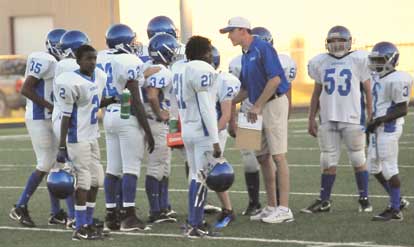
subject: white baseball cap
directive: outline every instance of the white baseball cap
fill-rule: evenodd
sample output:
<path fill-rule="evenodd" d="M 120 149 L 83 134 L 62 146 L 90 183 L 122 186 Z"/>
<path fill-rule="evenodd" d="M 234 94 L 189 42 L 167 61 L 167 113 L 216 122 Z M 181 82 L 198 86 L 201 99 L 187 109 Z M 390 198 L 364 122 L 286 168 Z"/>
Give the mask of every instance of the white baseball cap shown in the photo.
<path fill-rule="evenodd" d="M 238 16 L 230 19 L 227 26 L 219 30 L 222 34 L 232 31 L 235 28 L 240 28 L 251 29 L 251 25 L 249 20 L 243 17 Z"/>

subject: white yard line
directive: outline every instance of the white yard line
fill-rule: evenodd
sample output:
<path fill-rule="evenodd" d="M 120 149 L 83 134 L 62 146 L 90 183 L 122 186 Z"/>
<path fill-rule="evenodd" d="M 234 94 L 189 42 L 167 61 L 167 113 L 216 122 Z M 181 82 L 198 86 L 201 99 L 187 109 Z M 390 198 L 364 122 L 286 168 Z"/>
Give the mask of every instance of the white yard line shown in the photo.
<path fill-rule="evenodd" d="M 0 169 L 1 167 L 14 168 L 20 168 L 35 167 L 35 164 L 18 164 L 4 163 L 0 163 Z M 310 168 L 320 168 L 320 164 L 288 164 L 289 167 Z M 398 166 L 400 168 L 407 168 L 409 169 L 414 168 L 414 165 L 403 164 Z M 173 168 L 177 168 L 184 167 L 184 163 L 180 164 L 172 164 L 171 167 Z M 350 165 L 346 164 L 341 164 L 336 167 L 342 168 L 351 167 Z M 230 164 L 234 167 L 242 167 L 245 165 L 238 163 L 233 163 L 235 164 Z M 102 164 L 106 164 L 106 161 L 101 161 Z M 145 167 L 147 166 L 142 166 Z"/>
<path fill-rule="evenodd" d="M 35 167 L 35 164 L 18 164 L 4 163 L 0 163 L 0 168 L 2 167 L 21 168 L 31 167 Z M 309 168 L 320 168 L 320 164 L 290 164 L 289 162 L 288 166 L 290 167 Z M 400 168 L 414 168 L 414 165 L 403 164 L 398 166 Z M 180 163 L 176 164 L 171 164 L 171 167 L 174 168 L 180 167 L 184 167 L 184 163 L 180 164 Z M 242 167 L 245 165 L 238 163 L 237 163 L 230 164 L 234 167 Z M 341 164 L 337 166 L 340 168 L 350 167 L 350 165 L 346 164 Z M 101 161 L 102 164 L 106 164 L 106 161 Z M 144 164 L 143 168 L 146 167 Z"/>
<path fill-rule="evenodd" d="M 308 196 L 319 196 L 319 192 L 315 193 L 305 192 L 290 192 L 291 195 Z M 17 189 L 18 190 L 24 189 L 24 187 L 22 186 L 0 186 L 0 190 L 13 190 Z M 334 194 L 330 194 L 334 197 L 358 197 L 358 195 L 356 194 L 338 194 L 332 193 Z M 188 193 L 188 189 L 179 189 L 169 188 L 169 192 L 186 193 Z M 389 198 L 389 196 L 387 195 L 369 195 L 370 198 Z M 244 191 L 239 191 L 231 190 L 228 192 L 235 194 L 245 194 L 248 192 Z M 408 195 L 404 195 L 404 198 L 410 199 L 414 199 L 414 196 Z M 39 186 L 38 189 L 46 190 L 48 188 L 44 186 Z M 137 188 L 136 190 L 138 191 L 145 192 L 145 188 Z M 265 194 L 265 191 L 260 191 L 261 194 Z M 101 191 L 104 188 L 100 188 Z"/>
<path fill-rule="evenodd" d="M 327 242 L 311 241 L 301 240 L 279 239 L 254 238 L 242 237 L 227 237 L 223 236 L 221 237 L 204 237 L 203 240 L 216 241 L 227 241 L 250 242 L 273 243 L 278 243 L 293 244 L 309 246 L 319 246 L 323 247 L 328 246 L 345 246 L 368 247 L 405 247 L 407 246 L 395 245 L 379 245 L 373 242 Z M 152 237 L 175 238 L 186 238 L 186 236 L 179 234 L 155 233 L 126 232 L 114 232 L 110 235 L 125 235 L 129 236 Z M 0 226 L 0 229 L 4 230 L 19 231 L 46 232 L 63 233 L 67 233 L 71 232 L 70 230 L 56 229 L 34 228 L 15 227 L 7 226 Z"/>

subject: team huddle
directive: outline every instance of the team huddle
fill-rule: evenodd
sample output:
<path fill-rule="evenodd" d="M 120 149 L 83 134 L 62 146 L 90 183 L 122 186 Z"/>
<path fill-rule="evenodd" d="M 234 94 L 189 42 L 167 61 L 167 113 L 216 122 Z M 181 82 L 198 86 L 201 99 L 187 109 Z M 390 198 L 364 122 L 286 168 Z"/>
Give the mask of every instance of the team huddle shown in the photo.
<path fill-rule="evenodd" d="M 128 25 L 118 24 L 110 26 L 106 33 L 107 50 L 97 51 L 91 46 L 87 34 L 77 30 L 52 29 L 46 37 L 46 51 L 33 53 L 28 57 L 24 84 L 21 92 L 27 99 L 25 120 L 38 163 L 16 204 L 10 211 L 9 217 L 27 227 L 35 227 L 28 210 L 28 202 L 46 174 L 51 207 L 48 225 L 64 225 L 73 231 L 72 240 L 89 240 L 102 239 L 113 231 L 149 231 L 152 225 L 177 221 L 177 213 L 168 192 L 171 172 L 171 149 L 177 149 L 184 159 L 189 188 L 187 219 L 183 227 L 186 236 L 197 237 L 214 234 L 215 230 L 226 227 L 236 219 L 228 190 L 234 181 L 234 171 L 223 156 L 228 136 L 237 137 L 237 114 L 244 114 L 249 122 L 256 123 L 258 116 L 263 115 L 262 141 L 260 150 L 240 150 L 249 200 L 247 208 L 241 213 L 252 220 L 267 223 L 282 223 L 295 221 L 289 206 L 289 171 L 286 157 L 288 120 L 291 106 L 291 83 L 295 78 L 297 69 L 294 60 L 287 55 L 276 53 L 271 33 L 264 27 L 252 28 L 249 21 L 242 17 L 233 17 L 219 33 L 226 33 L 234 46 L 241 45 L 242 54 L 233 59 L 228 66 L 228 72 L 219 70 L 220 54 L 208 38 L 193 35 L 185 45 L 179 43 L 177 30 L 171 19 L 165 16 L 156 16 L 147 25 L 148 47 L 139 43 L 133 30 Z M 308 72 L 315 84 L 310 105 L 308 127 L 309 134 L 318 138 L 320 150 L 321 180 L 320 197 L 308 207 L 299 211 L 303 213 L 321 213 L 330 211 L 332 202 L 330 198 L 341 150 L 341 143 L 345 143 L 350 163 L 354 169 L 359 196 L 359 212 L 372 212 L 368 191 L 369 173 L 373 174 L 389 195 L 390 201 L 384 211 L 374 216 L 373 221 L 403 220 L 402 212 L 410 203 L 400 195 L 400 181 L 398 175 L 398 144 L 408 107 L 413 79 L 408 73 L 396 70 L 400 53 L 394 44 L 382 41 L 373 47 L 371 52 L 351 51 L 352 37 L 348 29 L 337 25 L 329 30 L 326 40 L 327 53 L 319 54 L 308 62 Z M 145 188 L 149 205 L 148 220 L 141 219 L 136 212 L 136 191 L 142 164 L 146 161 Z M 101 108 L 105 135 L 107 167 L 105 172 L 100 160 L 98 113 Z M 106 213 L 104 221 L 93 218 L 99 186 L 104 188 Z M 262 207 L 259 201 L 260 167 L 263 172 L 268 205 Z M 219 208 L 207 202 L 207 190 L 215 191 L 221 204 Z M 211 225 L 204 221 L 204 213 L 218 212 L 217 221 Z M 62 199 L 66 202 L 67 213 L 59 206 Z M 365 152 L 366 140 L 369 140 L 367 156 Z"/>

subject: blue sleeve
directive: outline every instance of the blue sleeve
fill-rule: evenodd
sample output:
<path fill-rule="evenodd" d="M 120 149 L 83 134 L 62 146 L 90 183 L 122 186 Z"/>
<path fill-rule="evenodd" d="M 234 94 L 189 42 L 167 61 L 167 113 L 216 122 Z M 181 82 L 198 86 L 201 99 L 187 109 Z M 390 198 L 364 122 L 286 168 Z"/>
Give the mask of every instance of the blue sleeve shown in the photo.
<path fill-rule="evenodd" d="M 266 79 L 269 80 L 275 77 L 275 76 L 279 76 L 282 80 L 282 76 L 284 73 L 284 71 L 282 67 L 276 51 L 273 46 L 269 45 L 264 45 L 261 50 L 263 55 L 262 59 L 264 66 L 266 74 Z"/>

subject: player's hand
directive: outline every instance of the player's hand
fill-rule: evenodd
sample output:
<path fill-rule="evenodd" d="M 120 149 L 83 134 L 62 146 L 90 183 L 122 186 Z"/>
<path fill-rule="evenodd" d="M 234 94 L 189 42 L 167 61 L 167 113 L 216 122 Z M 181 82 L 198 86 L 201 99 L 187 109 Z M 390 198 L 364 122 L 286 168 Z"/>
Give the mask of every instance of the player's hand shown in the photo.
<path fill-rule="evenodd" d="M 311 119 L 310 121 L 309 119 L 308 126 L 308 132 L 311 136 L 316 137 L 317 137 L 318 130 L 318 126 L 316 121 L 315 119 Z"/>
<path fill-rule="evenodd" d="M 144 71 L 143 75 L 144 73 L 144 77 L 145 79 L 151 76 L 156 73 L 158 73 L 161 69 L 161 67 L 157 66 L 153 66 L 148 68 Z"/>
<path fill-rule="evenodd" d="M 221 152 L 222 153 L 219 143 L 214 143 L 213 146 L 213 157 L 216 158 L 222 157 L 221 156 Z"/>
<path fill-rule="evenodd" d="M 58 150 L 56 161 L 60 163 L 64 163 L 69 159 L 67 149 L 66 147 L 59 147 L 59 152 Z"/>
<path fill-rule="evenodd" d="M 234 138 L 236 137 L 236 135 L 237 123 L 234 121 L 230 121 L 229 126 L 228 124 L 227 130 L 230 136 Z"/>
<path fill-rule="evenodd" d="M 377 119 L 373 120 L 372 120 L 367 124 L 366 133 L 374 133 L 376 129 L 381 123 L 382 122 Z"/>
<path fill-rule="evenodd" d="M 247 121 L 251 123 L 255 123 L 257 121 L 257 117 L 261 112 L 261 108 L 257 106 L 253 105 L 247 113 Z"/>
<path fill-rule="evenodd" d="M 154 151 L 155 142 L 153 137 L 152 134 L 145 134 L 145 140 L 148 145 L 147 148 L 150 154 L 151 153 Z"/>
<path fill-rule="evenodd" d="M 160 115 L 158 119 L 156 120 L 163 122 L 167 122 L 169 119 L 169 112 L 164 110 L 161 110 L 160 113 Z"/>

